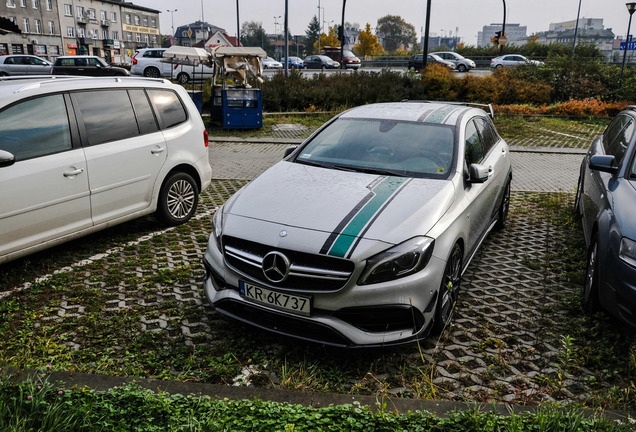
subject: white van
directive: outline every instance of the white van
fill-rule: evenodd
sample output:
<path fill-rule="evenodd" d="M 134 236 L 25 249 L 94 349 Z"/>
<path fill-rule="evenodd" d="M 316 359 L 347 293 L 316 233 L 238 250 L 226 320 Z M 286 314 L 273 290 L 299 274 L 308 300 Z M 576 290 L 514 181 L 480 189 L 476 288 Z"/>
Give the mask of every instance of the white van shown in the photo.
<path fill-rule="evenodd" d="M 0 78 L 0 217 L 0 264 L 20 257 L 131 219 L 155 212 L 160 221 L 170 226 L 187 222 L 196 212 L 199 193 L 210 184 L 211 170 L 208 157 L 208 136 L 198 111 L 185 89 L 166 80 L 129 77 L 38 77 Z"/>

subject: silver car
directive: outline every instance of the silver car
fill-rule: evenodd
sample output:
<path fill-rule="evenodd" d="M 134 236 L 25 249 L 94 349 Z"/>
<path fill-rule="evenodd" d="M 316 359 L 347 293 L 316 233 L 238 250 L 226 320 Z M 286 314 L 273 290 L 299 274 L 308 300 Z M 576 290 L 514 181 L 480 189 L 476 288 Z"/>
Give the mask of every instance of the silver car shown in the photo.
<path fill-rule="evenodd" d="M 455 65 L 455 69 L 461 72 L 466 72 L 476 68 L 476 65 L 474 61 L 466 58 L 455 52 L 450 51 L 448 52 L 435 52 L 434 54 L 449 62 L 453 63 Z"/>
<path fill-rule="evenodd" d="M 409 342 L 441 329 L 451 320 L 460 287 L 462 274 L 489 231 L 497 225 L 503 226 L 507 220 L 512 172 L 508 147 L 495 130 L 489 114 L 474 106 L 443 103 L 401 102 L 361 106 L 337 115 L 297 148 L 288 150 L 286 157 L 232 196 L 214 215 L 213 228 L 204 258 L 206 295 L 218 312 L 255 326 L 294 337 L 336 346 L 378 346 Z"/>
<path fill-rule="evenodd" d="M 35 55 L 21 54 L 16 54 L 14 55 L 6 55 L 0 56 L 0 76 L 15 75 L 45 75 L 49 74 L 52 64 L 52 63 Z"/>
<path fill-rule="evenodd" d="M 497 57 L 491 60 L 490 68 L 497 69 L 504 67 L 523 65 L 532 65 L 539 66 L 543 64 L 542 62 L 535 60 L 528 59 L 521 55 L 512 54 L 514 55 L 506 55 Z"/>

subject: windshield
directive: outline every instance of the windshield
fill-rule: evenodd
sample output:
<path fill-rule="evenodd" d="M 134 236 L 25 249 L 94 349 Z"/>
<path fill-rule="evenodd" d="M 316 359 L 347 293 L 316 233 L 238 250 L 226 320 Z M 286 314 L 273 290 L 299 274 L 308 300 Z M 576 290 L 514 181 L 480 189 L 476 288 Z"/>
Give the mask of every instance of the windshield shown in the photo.
<path fill-rule="evenodd" d="M 343 53 L 344 57 L 356 57 L 354 53 L 352 51 L 348 50 L 344 50 Z"/>
<path fill-rule="evenodd" d="M 374 119 L 345 119 L 339 118 L 324 129 L 305 146 L 297 157 L 296 162 L 331 168 L 412 177 L 433 177 L 446 178 L 451 168 L 454 155 L 454 132 L 452 127 L 433 124 Z"/>

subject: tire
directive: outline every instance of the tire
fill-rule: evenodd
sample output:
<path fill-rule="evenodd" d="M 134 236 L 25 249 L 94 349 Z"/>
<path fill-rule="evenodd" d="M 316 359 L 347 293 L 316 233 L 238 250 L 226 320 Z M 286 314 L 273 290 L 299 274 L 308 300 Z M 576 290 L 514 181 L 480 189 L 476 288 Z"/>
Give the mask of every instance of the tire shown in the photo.
<path fill-rule="evenodd" d="M 495 67 L 495 69 L 499 69 L 503 67 L 503 65 L 501 64 L 497 64 Z"/>
<path fill-rule="evenodd" d="M 159 69 L 155 67 L 149 67 L 144 70 L 144 75 L 145 77 L 156 78 L 160 78 L 161 75 Z"/>
<path fill-rule="evenodd" d="M 321 68 L 322 71 L 324 72 L 326 68 L 325 65 L 322 65 Z"/>
<path fill-rule="evenodd" d="M 599 300 L 599 286 L 598 275 L 599 271 L 598 248 L 598 242 L 595 236 L 593 238 L 588 253 L 588 259 L 585 282 L 582 294 L 582 307 L 586 313 L 592 315 L 600 309 Z"/>
<path fill-rule="evenodd" d="M 578 180 L 577 184 L 577 188 L 575 197 L 574 206 L 574 211 L 575 215 L 581 215 L 582 217 L 582 209 L 581 204 L 583 193 L 583 174 L 581 173 Z"/>
<path fill-rule="evenodd" d="M 440 287 L 436 306 L 433 331 L 440 334 L 446 326 L 450 323 L 453 317 L 456 303 L 461 284 L 461 279 L 463 255 L 462 249 L 459 244 L 455 244 L 448 259 Z"/>
<path fill-rule="evenodd" d="M 190 80 L 190 78 L 188 74 L 184 72 L 182 72 L 178 74 L 177 78 L 177 82 L 180 84 L 187 84 Z"/>
<path fill-rule="evenodd" d="M 308 66 L 307 65 L 303 65 L 303 69 L 306 69 L 304 70 L 308 69 Z"/>
<path fill-rule="evenodd" d="M 510 203 L 510 197 L 511 181 L 512 180 L 508 179 L 504 188 L 504 193 L 498 211 L 498 219 L 495 226 L 496 229 L 503 229 L 506 225 L 508 218 Z"/>
<path fill-rule="evenodd" d="M 465 72 L 467 71 L 467 67 L 463 64 L 459 64 L 457 67 L 457 70 L 460 72 Z"/>
<path fill-rule="evenodd" d="M 414 66 L 410 66 L 409 69 L 410 70 L 414 72 L 416 71 L 416 68 Z"/>
<path fill-rule="evenodd" d="M 199 192 L 197 184 L 188 173 L 178 172 L 173 174 L 164 181 L 159 195 L 159 199 L 157 207 L 157 218 L 163 223 L 169 226 L 179 225 L 189 221 L 195 213 L 197 208 Z"/>

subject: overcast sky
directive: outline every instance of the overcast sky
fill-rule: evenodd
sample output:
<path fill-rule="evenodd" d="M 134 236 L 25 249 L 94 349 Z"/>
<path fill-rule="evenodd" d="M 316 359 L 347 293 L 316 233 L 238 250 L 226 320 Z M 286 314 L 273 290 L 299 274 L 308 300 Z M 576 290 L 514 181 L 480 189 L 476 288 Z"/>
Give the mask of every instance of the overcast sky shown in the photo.
<path fill-rule="evenodd" d="M 466 44 L 476 45 L 478 31 L 485 25 L 492 23 L 501 23 L 503 16 L 503 0 L 432 0 L 431 20 L 430 27 L 432 35 L 459 35 Z M 224 28 L 229 35 L 236 35 L 236 1 L 230 0 L 128 0 L 138 5 L 152 8 L 162 12 L 160 16 L 161 31 L 164 35 L 171 32 L 173 14 L 175 28 L 204 18 L 206 22 Z M 576 19 L 579 0 L 506 0 L 507 23 L 516 23 L 527 26 L 528 35 L 548 29 L 550 23 Z M 364 26 L 368 23 L 375 28 L 377 19 L 386 15 L 398 15 L 415 27 L 419 38 L 425 25 L 426 11 L 426 0 L 347 0 L 344 20 Z M 294 35 L 304 34 L 312 17 L 317 14 L 320 2 L 321 16 L 330 26 L 341 21 L 342 0 L 288 0 L 290 32 Z M 629 17 L 624 0 L 581 0 L 581 18 L 603 18 L 605 28 L 611 28 L 617 36 L 626 34 Z M 268 33 L 274 33 L 276 21 L 280 24 L 276 28 L 281 34 L 284 17 L 285 0 L 238 0 L 240 23 L 247 21 L 259 21 Z M 636 32 L 636 19 L 632 28 Z M 174 13 L 166 12 L 176 9 Z"/>

